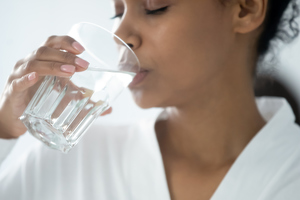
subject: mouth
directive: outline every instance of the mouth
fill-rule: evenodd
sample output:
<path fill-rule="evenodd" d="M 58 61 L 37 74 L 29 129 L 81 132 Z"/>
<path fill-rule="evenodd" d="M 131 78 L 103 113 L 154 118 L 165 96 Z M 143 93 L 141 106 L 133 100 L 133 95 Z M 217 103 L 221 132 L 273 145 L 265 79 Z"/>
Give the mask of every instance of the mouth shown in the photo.
<path fill-rule="evenodd" d="M 143 72 L 148 72 L 149 70 L 144 68 L 140 68 L 138 72 L 138 73 Z"/>
<path fill-rule="evenodd" d="M 130 88 L 140 85 L 147 76 L 148 75 L 150 70 L 144 68 L 140 68 L 138 72 L 135 76 L 131 83 L 129 85 Z"/>

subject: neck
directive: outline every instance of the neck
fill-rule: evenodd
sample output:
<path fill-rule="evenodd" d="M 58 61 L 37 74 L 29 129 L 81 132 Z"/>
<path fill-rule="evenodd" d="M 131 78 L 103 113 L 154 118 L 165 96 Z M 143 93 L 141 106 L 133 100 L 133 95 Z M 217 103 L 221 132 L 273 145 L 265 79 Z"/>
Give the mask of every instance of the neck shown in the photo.
<path fill-rule="evenodd" d="M 245 82 L 245 80 L 240 80 L 243 76 L 230 75 L 236 77 L 241 77 L 234 80 L 224 76 L 224 73 L 219 73 L 224 77 L 215 79 L 221 81 L 212 81 L 207 87 L 206 91 L 202 91 L 190 98 L 186 103 L 179 106 L 167 107 L 166 110 L 168 116 L 167 120 L 156 122 L 157 137 L 161 145 L 161 150 L 174 157 L 208 165 L 220 165 L 235 160 L 248 143 L 265 124 L 265 122 L 259 113 L 255 102 L 255 98 L 252 85 L 252 80 L 243 85 L 240 84 Z"/>

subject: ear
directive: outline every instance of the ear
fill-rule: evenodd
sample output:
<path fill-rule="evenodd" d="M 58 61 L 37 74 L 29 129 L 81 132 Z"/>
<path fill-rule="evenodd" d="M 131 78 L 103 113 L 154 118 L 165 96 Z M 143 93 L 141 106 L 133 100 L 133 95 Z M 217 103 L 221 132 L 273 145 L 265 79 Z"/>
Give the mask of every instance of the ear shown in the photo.
<path fill-rule="evenodd" d="M 267 10 L 268 0 L 236 0 L 236 3 L 234 7 L 233 23 L 234 27 L 234 32 L 243 34 L 248 33 L 255 30 L 261 25 L 263 24 L 266 14 Z"/>

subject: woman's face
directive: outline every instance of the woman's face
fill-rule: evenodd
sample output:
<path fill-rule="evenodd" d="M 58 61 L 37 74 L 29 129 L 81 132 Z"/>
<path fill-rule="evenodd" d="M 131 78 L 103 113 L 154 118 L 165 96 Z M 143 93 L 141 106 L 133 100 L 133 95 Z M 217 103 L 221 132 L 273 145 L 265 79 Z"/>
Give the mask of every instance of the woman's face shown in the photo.
<path fill-rule="evenodd" d="M 124 14 L 115 20 L 114 32 L 126 42 L 133 45 L 132 49 L 136 54 L 140 61 L 142 68 L 148 70 L 146 77 L 138 84 L 130 87 L 135 102 L 142 108 L 175 106 L 182 105 L 193 99 L 205 94 L 211 83 L 221 74 L 228 73 L 223 66 L 227 62 L 232 48 L 233 38 L 230 14 L 226 8 L 217 0 L 114 0 L 115 15 Z M 155 13 L 146 10 L 157 10 L 161 9 Z"/>

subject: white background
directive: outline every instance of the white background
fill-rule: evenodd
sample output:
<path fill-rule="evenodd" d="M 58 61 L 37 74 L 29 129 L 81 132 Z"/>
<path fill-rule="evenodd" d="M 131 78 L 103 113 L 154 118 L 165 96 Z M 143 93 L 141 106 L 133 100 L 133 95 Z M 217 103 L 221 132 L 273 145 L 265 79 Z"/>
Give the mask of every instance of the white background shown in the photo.
<path fill-rule="evenodd" d="M 110 19 L 114 14 L 110 0 L 22 0 L 0 0 L 0 23 L 1 25 L 0 40 L 0 89 L 2 91 L 7 78 L 15 64 L 18 60 L 25 57 L 30 53 L 35 50 L 51 35 L 66 35 L 73 24 L 84 21 L 95 23 L 104 27 L 110 30 L 114 21 Z M 119 97 L 116 101 L 111 115 L 99 118 L 97 121 L 103 123 L 121 124 L 133 121 L 142 117 L 151 117 L 157 113 L 160 109 L 151 109 L 143 110 L 137 107 L 133 101 L 129 90 L 127 88 Z"/>
<path fill-rule="evenodd" d="M 2 91 L 7 78 L 15 64 L 19 59 L 23 58 L 36 49 L 51 35 L 63 35 L 67 34 L 72 25 L 79 22 L 84 21 L 92 22 L 108 28 L 112 27 L 112 20 L 108 19 L 114 15 L 111 5 L 110 0 L 5 0 L 0 0 L 0 23 L 1 27 L 0 38 L 0 90 Z M 161 109 L 143 110 L 138 108 L 132 99 L 128 88 L 118 99 L 115 104 L 113 114 L 103 117 L 97 120 L 100 123 L 113 123 L 111 124 L 132 122 L 142 117 L 151 117 L 157 114 Z M 285 46 L 282 52 L 278 57 L 280 61 L 278 71 L 283 77 L 286 77 L 287 83 L 291 85 L 297 93 L 300 100 L 300 93 L 298 89 L 300 85 L 300 42 L 298 38 L 292 45 Z"/>

